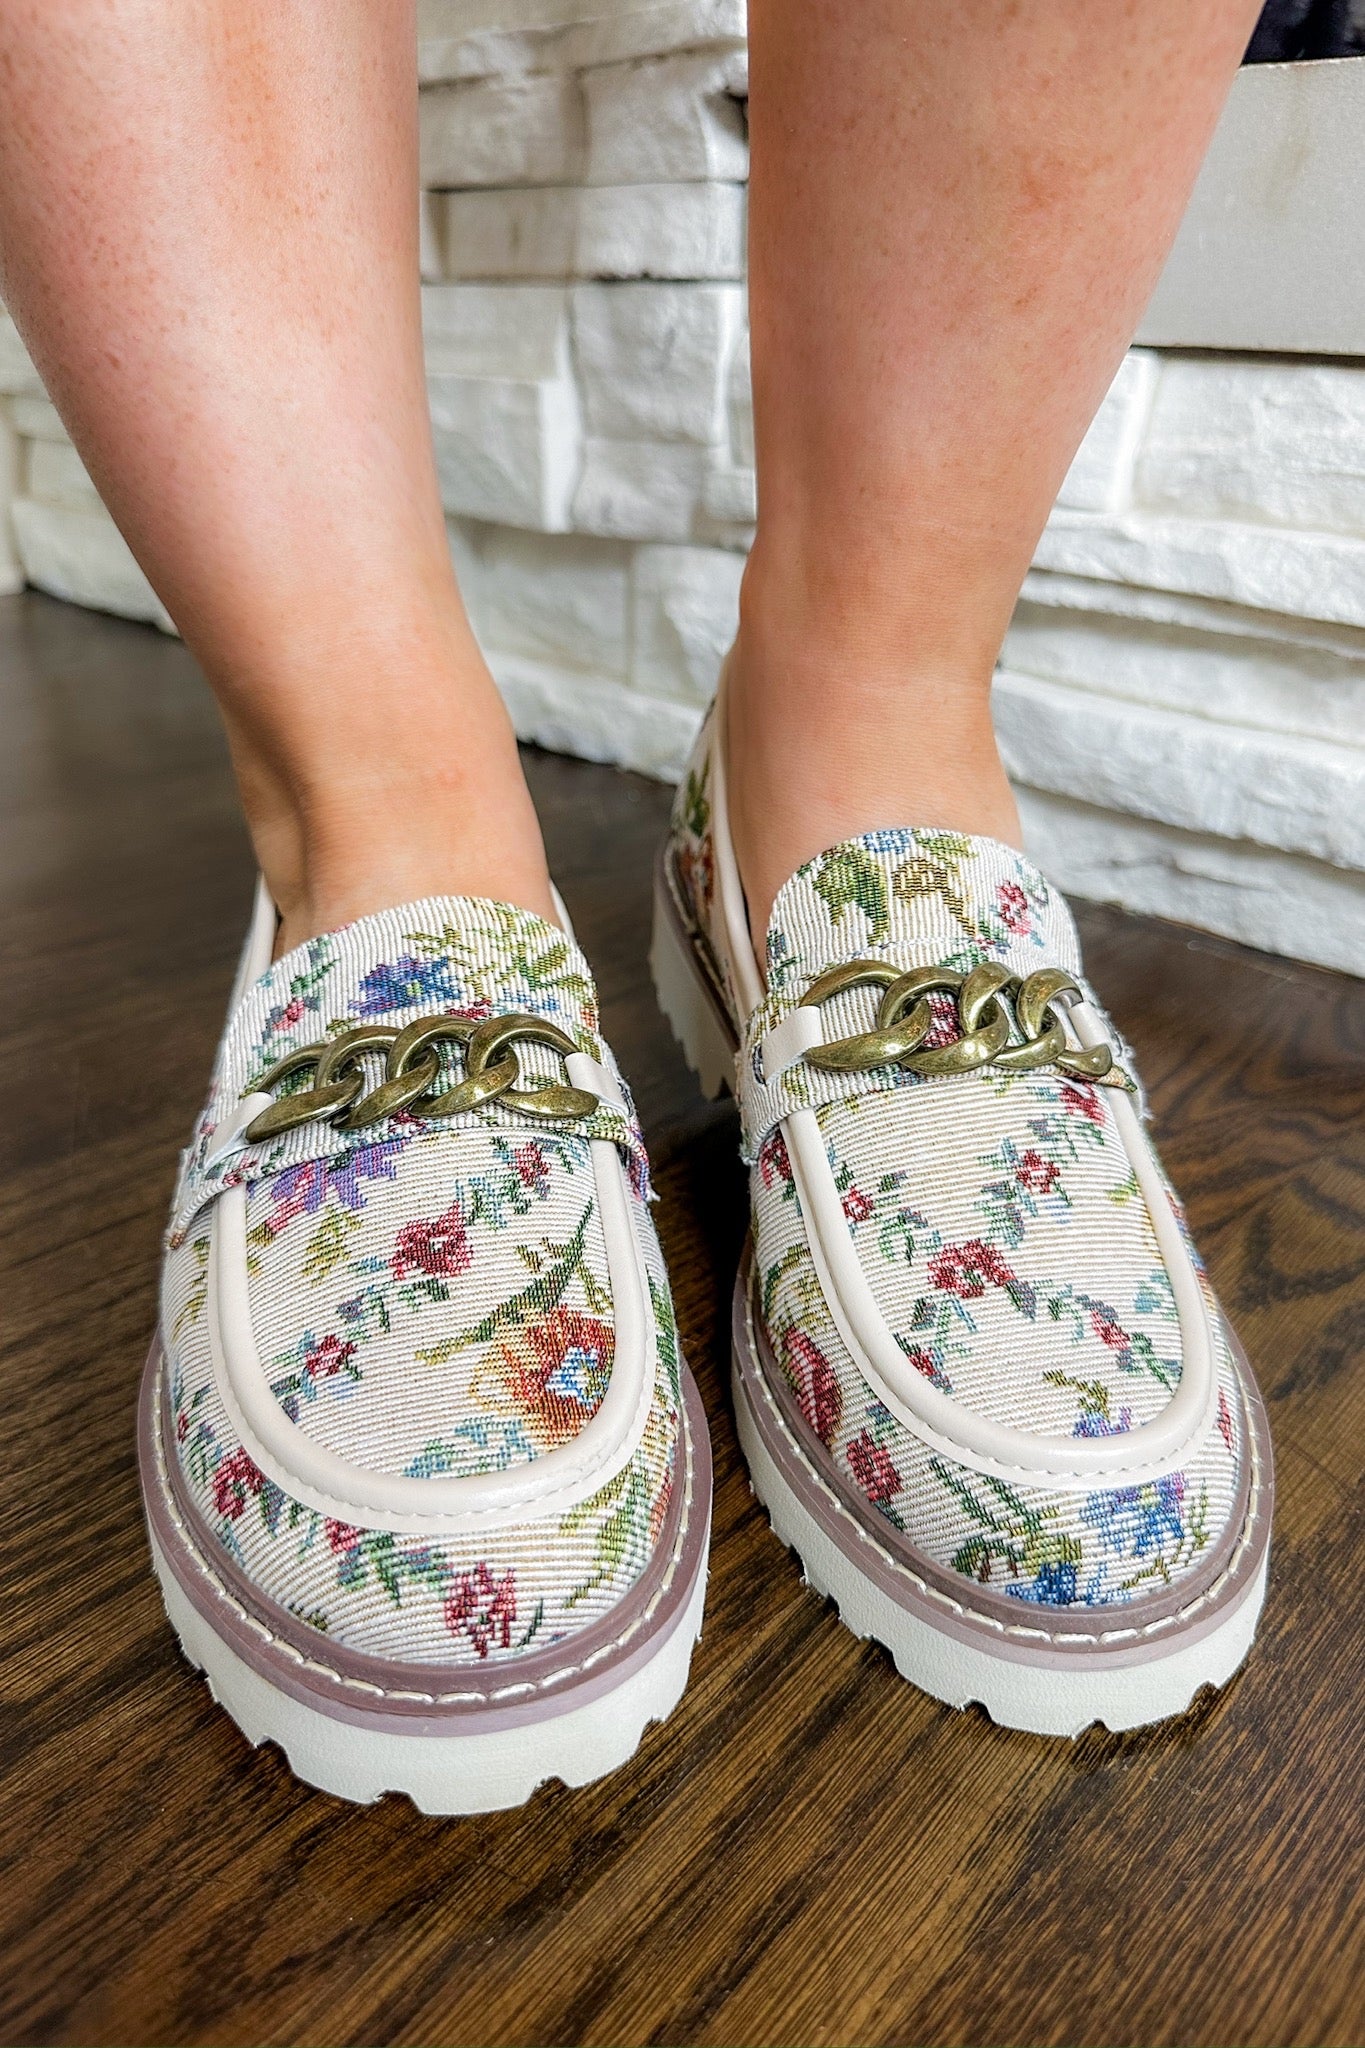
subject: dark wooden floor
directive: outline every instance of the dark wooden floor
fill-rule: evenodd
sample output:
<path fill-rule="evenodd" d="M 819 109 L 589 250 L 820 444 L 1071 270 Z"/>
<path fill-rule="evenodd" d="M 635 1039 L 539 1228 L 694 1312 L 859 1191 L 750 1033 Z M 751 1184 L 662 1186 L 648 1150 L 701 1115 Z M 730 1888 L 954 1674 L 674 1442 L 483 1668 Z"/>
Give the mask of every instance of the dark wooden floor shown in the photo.
<path fill-rule="evenodd" d="M 1365 1715 L 1361 1679 L 1365 1586 L 1365 986 L 1096 909 L 1083 917 L 1093 974 L 1140 1050 L 1172 1166 L 1270 1401 L 1281 1483 L 1270 1602 L 1253 1663 L 1225 1694 L 1156 1732 L 1058 1743 L 1007 1733 L 918 1696 L 807 1591 L 749 1496 L 728 1413 L 722 1315 L 744 1223 L 731 1111 L 701 1106 L 658 1021 L 644 971 L 648 867 L 667 799 L 657 785 L 544 756 L 528 761 L 558 875 L 604 989 L 607 1029 L 642 1097 L 686 1343 L 712 1415 L 718 1484 L 709 1616 L 684 1707 L 616 1778 L 578 1794 L 550 1788 L 522 1812 L 464 1823 L 424 1819 L 400 1801 L 349 1809 L 292 1781 L 275 1751 L 251 1752 L 174 1650 L 147 1563 L 133 1464 L 133 1396 L 154 1315 L 158 1242 L 177 1149 L 199 1104 L 248 902 L 251 868 L 210 706 L 183 650 L 155 635 L 29 597 L 0 603 L 0 936 L 4 965 L 0 1212 L 5 1357 L 0 1430 L 0 2039 L 8 2043 L 1344 2043 L 1365 2040 Z"/>

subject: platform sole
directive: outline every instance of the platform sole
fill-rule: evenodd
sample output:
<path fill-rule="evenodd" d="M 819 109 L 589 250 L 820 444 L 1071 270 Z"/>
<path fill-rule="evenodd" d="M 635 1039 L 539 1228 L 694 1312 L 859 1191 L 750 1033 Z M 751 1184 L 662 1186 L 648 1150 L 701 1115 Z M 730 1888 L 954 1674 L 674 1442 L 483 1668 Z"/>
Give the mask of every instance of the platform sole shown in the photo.
<path fill-rule="evenodd" d="M 733 1387 L 737 1429 L 753 1487 L 777 1536 L 796 1554 L 808 1584 L 836 1603 L 842 1620 L 857 1635 L 883 1644 L 903 1677 L 937 1699 L 960 1709 L 978 1702 L 999 1725 L 1039 1734 L 1074 1736 L 1096 1722 L 1118 1731 L 1178 1716 L 1205 1687 L 1222 1687 L 1242 1665 L 1254 1637 L 1267 1583 L 1273 1481 L 1268 1426 L 1254 1379 L 1242 1360 L 1252 1472 L 1243 1522 L 1210 1581 L 1185 1604 L 1140 1601 L 1130 1610 L 1070 1610 L 1050 1628 L 1038 1609 L 993 1598 L 974 1606 L 969 1582 L 879 1541 L 874 1510 L 862 1516 L 835 1472 L 816 1470 L 775 1388 L 780 1369 L 763 1365 L 747 1257 L 736 1284 L 733 1323 Z M 664 858 L 656 870 L 651 966 L 660 1005 L 703 1090 L 713 1098 L 732 1084 L 736 1042 L 719 989 L 693 936 Z"/>
<path fill-rule="evenodd" d="M 549 1779 L 580 1786 L 616 1770 L 633 1755 L 650 1723 L 666 1719 L 681 1699 L 702 1621 L 710 1518 L 711 1466 L 703 1411 L 688 1374 L 680 1454 L 680 1494 L 663 1533 L 670 1545 L 640 1597 L 625 1596 L 618 1628 L 605 1623 L 516 1665 L 396 1665 L 346 1652 L 231 1583 L 231 1564 L 212 1557 L 179 1490 L 165 1450 L 161 1348 L 155 1346 L 144 1378 L 139 1421 L 140 1461 L 152 1556 L 167 1613 L 184 1653 L 250 1744 L 277 1743 L 297 1777 L 342 1799 L 368 1804 L 388 1792 L 402 1793 L 429 1814 L 472 1814 L 519 1806 Z"/>

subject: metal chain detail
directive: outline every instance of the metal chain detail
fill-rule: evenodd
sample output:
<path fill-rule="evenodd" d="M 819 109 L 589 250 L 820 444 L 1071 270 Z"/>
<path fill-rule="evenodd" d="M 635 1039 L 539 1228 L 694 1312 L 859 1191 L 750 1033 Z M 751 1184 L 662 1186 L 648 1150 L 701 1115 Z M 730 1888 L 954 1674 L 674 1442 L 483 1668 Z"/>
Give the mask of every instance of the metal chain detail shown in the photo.
<path fill-rule="evenodd" d="M 565 1084 L 522 1088 L 516 1043 L 542 1044 L 566 1057 L 581 1048 L 558 1026 L 528 1013 L 509 1013 L 479 1022 L 452 1016 L 425 1016 L 402 1028 L 363 1024 L 332 1039 L 302 1046 L 276 1062 L 251 1092 L 270 1092 L 284 1082 L 312 1069 L 312 1084 L 277 1098 L 245 1127 L 245 1141 L 256 1144 L 313 1121 L 328 1121 L 345 1132 L 366 1128 L 407 1109 L 429 1119 L 449 1119 L 495 1099 L 531 1117 L 576 1119 L 588 1116 L 599 1107 L 597 1094 Z M 465 1077 L 451 1088 L 440 1089 L 442 1042 L 463 1048 Z M 384 1053 L 384 1078 L 367 1091 L 364 1055 Z"/>
<path fill-rule="evenodd" d="M 875 1027 L 810 1049 L 803 1057 L 812 1067 L 838 1073 L 863 1072 L 892 1063 L 925 1076 L 957 1074 L 990 1067 L 1012 1073 L 1051 1066 L 1069 1076 L 1134 1092 L 1134 1083 L 1116 1063 L 1108 1045 L 1075 1049 L 1067 1044 L 1061 1008 L 1085 993 L 1065 970 L 1045 967 L 1023 978 L 994 963 L 982 963 L 966 973 L 936 966 L 901 972 L 879 961 L 855 960 L 828 970 L 809 985 L 803 1001 L 817 1007 L 853 987 L 874 986 L 883 989 Z M 928 998 L 937 993 L 953 997 L 960 1035 L 943 1046 L 924 1047 L 935 1018 Z"/>

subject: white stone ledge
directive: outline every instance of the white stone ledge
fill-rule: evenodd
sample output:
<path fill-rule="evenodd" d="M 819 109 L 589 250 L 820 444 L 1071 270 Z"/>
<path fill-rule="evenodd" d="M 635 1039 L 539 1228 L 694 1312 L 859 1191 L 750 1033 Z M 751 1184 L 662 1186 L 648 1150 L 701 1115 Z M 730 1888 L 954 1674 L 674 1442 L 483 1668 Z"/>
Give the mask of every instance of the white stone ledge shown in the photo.
<path fill-rule="evenodd" d="M 419 39 L 419 76 L 423 84 L 463 81 L 550 69 L 574 70 L 712 47 L 745 50 L 746 12 L 743 0 L 664 0 L 664 4 L 635 7 L 587 20 L 572 19 L 584 9 L 556 8 L 553 18 L 524 19 L 514 7 L 500 8 L 494 25 L 476 25 L 473 14 L 462 18 L 458 8 L 429 12 Z"/>
<path fill-rule="evenodd" d="M 107 512 L 80 510 L 19 497 L 12 508 L 17 549 L 28 583 L 54 596 L 126 617 L 152 622 L 173 633 L 175 628 Z"/>
<path fill-rule="evenodd" d="M 25 439 L 50 440 L 70 445 L 69 437 L 57 411 L 45 397 L 16 396 L 0 402 L 6 410 L 16 432 Z"/>
<path fill-rule="evenodd" d="M 22 453 L 20 438 L 6 413 L 0 407 L 0 595 L 10 595 L 22 588 L 25 578 L 14 526 L 13 507 L 21 486 Z"/>
<path fill-rule="evenodd" d="M 490 666 L 520 737 L 551 749 L 630 768 L 670 781 L 680 776 L 702 715 L 697 707 L 649 697 L 618 682 L 605 681 L 560 669 L 494 648 L 488 652 Z"/>
<path fill-rule="evenodd" d="M 643 279 L 739 282 L 744 272 L 746 193 L 742 185 L 709 183 L 589 187 L 550 186 L 427 194 L 436 224 L 430 273 L 455 281 Z"/>
<path fill-rule="evenodd" d="M 643 283 L 583 284 L 572 289 L 573 351 L 588 433 L 610 440 L 650 442 L 687 441 L 718 449 L 728 437 L 725 380 L 730 352 L 743 319 L 744 295 L 738 285 Z"/>
<path fill-rule="evenodd" d="M 1365 748 L 1249 729 L 1096 695 L 1092 692 L 1003 671 L 996 678 L 992 708 L 1007 772 L 1030 786 L 1176 826 L 1302 855 L 1365 875 Z"/>
<path fill-rule="evenodd" d="M 103 511 L 102 501 L 80 458 L 70 443 L 51 440 L 34 440 L 29 443 L 25 495 L 50 504 L 70 506 L 78 510 Z"/>
<path fill-rule="evenodd" d="M 44 388 L 11 317 L 0 308 L 0 396 L 13 397 L 21 396 L 45 398 Z"/>
<path fill-rule="evenodd" d="M 1049 578 L 1032 577 L 1011 623 L 1001 659 L 1004 670 L 1062 684 L 1105 700 L 1113 698 L 1155 709 L 1162 708 L 1263 732 L 1351 745 L 1365 742 L 1365 635 L 1335 628 L 1340 644 L 1313 642 L 1301 627 L 1272 615 L 1238 614 L 1201 600 L 1185 600 L 1186 617 L 1179 616 L 1179 600 L 1154 605 L 1150 614 L 1129 602 L 1163 594 L 1121 591 L 1114 586 L 1093 585 L 1065 600 L 1053 591 L 1041 602 L 1036 593 Z M 1120 601 L 1098 609 L 1096 596 L 1112 595 Z M 1259 619 L 1259 632 L 1242 623 Z"/>
<path fill-rule="evenodd" d="M 572 521 L 577 530 L 606 537 L 652 541 L 684 541 L 693 540 L 712 451 L 691 443 L 634 442 L 591 437 L 585 442 L 582 474 L 573 500 Z"/>
<path fill-rule="evenodd" d="M 1139 331 L 1143 342 L 1166 346 L 1360 355 L 1365 349 L 1365 213 L 1360 194 L 1360 150 L 1365 121 L 1365 60 L 1355 59 L 1247 66 L 1238 73 L 1173 249 Z"/>
<path fill-rule="evenodd" d="M 633 551 L 631 679 L 637 689 L 653 696 L 705 708 L 713 693 L 721 661 L 735 634 L 743 557 L 713 548 L 642 546 Z"/>
<path fill-rule="evenodd" d="M 462 376 L 537 379 L 560 378 L 570 374 L 569 333 L 570 294 L 562 284 L 500 283 L 429 284 L 422 289 L 423 334 L 429 371 Z"/>
<path fill-rule="evenodd" d="M 591 185 L 746 180 L 748 173 L 747 128 L 739 97 L 747 90 L 747 65 L 741 52 L 707 52 L 585 70 L 580 74 L 587 114 L 587 183 Z"/>
<path fill-rule="evenodd" d="M 540 535 L 464 521 L 451 524 L 452 553 L 474 631 L 491 660 L 495 651 L 538 661 L 554 672 L 627 682 L 631 668 L 632 614 L 631 586 L 633 550 L 627 544 L 567 535 L 548 543 Z"/>
<path fill-rule="evenodd" d="M 737 184 L 709 183 L 644 185 L 585 188 L 576 257 L 577 273 L 583 277 L 712 280 L 742 280 L 745 268 L 746 190 Z"/>
<path fill-rule="evenodd" d="M 433 437 L 443 505 L 447 512 L 550 533 L 564 532 L 572 523 L 574 491 L 580 475 L 582 448 L 576 388 L 571 378 L 543 380 L 454 376 L 435 371 L 427 375 Z"/>
<path fill-rule="evenodd" d="M 419 102 L 421 184 L 428 188 L 483 186 L 548 185 L 578 180 L 585 166 L 584 100 L 575 75 L 554 74 L 501 77 L 423 90 Z"/>
<path fill-rule="evenodd" d="M 1040 607 L 1096 614 L 1115 619 L 1168 624 L 1204 634 L 1249 638 L 1339 654 L 1349 660 L 1365 659 L 1365 629 L 1244 606 L 1188 594 L 1034 568 L 1025 576 L 1022 598 Z"/>
<path fill-rule="evenodd" d="M 757 509 L 756 472 L 752 467 L 739 468 L 718 462 L 708 474 L 703 497 L 704 509 L 714 528 L 749 536 L 756 520 Z"/>
<path fill-rule="evenodd" d="M 744 0 L 665 0 L 665 4 L 632 8 L 572 27 L 564 39 L 563 58 L 578 69 L 704 49 L 725 49 L 731 67 L 727 75 L 735 92 L 747 92 L 747 21 Z"/>
<path fill-rule="evenodd" d="M 1132 495 L 1137 506 L 1186 518 L 1263 523 L 1273 527 L 1365 537 L 1365 363 L 1323 363 L 1219 356 L 1169 357 L 1164 361 L 1141 439 Z"/>
<path fill-rule="evenodd" d="M 1072 463 L 1058 495 L 1057 504 L 1068 509 L 1095 512 L 1118 512 L 1130 502 L 1135 468 L 1160 374 L 1159 358 L 1147 351 L 1133 350 L 1127 354 Z"/>
<path fill-rule="evenodd" d="M 1365 879 L 1357 873 L 1275 850 L 1119 814 L 1071 798 L 1017 786 L 1026 846 L 1040 865 L 1067 893 L 1192 925 L 1254 947 L 1357 975 L 1365 971 Z"/>
<path fill-rule="evenodd" d="M 1365 539 L 1253 525 L 1132 513 L 1115 518 L 1057 509 L 1051 517 L 1034 559 L 1037 567 L 1113 582 L 1210 597 L 1257 609 L 1352 625 L 1365 625 Z"/>

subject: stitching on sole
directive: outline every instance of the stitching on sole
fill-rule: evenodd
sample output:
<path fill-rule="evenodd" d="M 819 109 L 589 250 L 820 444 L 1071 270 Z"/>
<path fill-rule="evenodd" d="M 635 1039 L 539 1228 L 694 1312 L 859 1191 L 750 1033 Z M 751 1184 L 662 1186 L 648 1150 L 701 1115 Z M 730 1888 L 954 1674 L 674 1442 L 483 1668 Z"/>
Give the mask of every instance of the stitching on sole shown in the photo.
<path fill-rule="evenodd" d="M 934 1603 L 974 1626 L 986 1629 L 1004 1639 L 1016 1639 L 1063 1652 L 1135 1644 L 1187 1623 L 1213 1602 L 1238 1569 L 1251 1544 L 1264 1483 L 1257 1434 L 1248 1421 L 1251 1470 L 1246 1514 L 1237 1543 L 1223 1570 L 1207 1589 L 1186 1607 L 1143 1627 L 1057 1635 L 1035 1626 L 1004 1623 L 954 1599 L 916 1573 L 886 1549 L 846 1506 L 822 1474 L 815 1470 L 767 1387 L 755 1346 L 752 1294 L 745 1288 L 745 1328 L 750 1350 L 748 1377 L 742 1362 L 736 1359 L 737 1376 L 761 1430 L 747 1382 L 750 1375 L 758 1382 L 767 1410 L 805 1474 L 829 1503 L 835 1514 L 884 1565 Z"/>
<path fill-rule="evenodd" d="M 271 1630 L 240 1603 L 215 1574 L 187 1526 L 170 1487 L 161 1427 L 161 1396 L 165 1357 L 160 1353 L 152 1396 L 154 1405 L 152 1427 L 155 1461 L 163 1504 L 193 1567 L 215 1596 L 264 1645 L 288 1658 L 302 1672 L 324 1678 L 343 1693 L 352 1693 L 368 1701 L 387 1701 L 433 1706 L 468 1704 L 492 1706 L 533 1698 L 582 1674 L 616 1653 L 649 1625 L 676 1577 L 681 1562 L 694 1504 L 694 1454 L 685 1400 L 680 1404 L 681 1434 L 686 1446 L 682 1513 L 674 1552 L 658 1589 L 644 1610 L 622 1634 L 585 1658 L 561 1668 L 538 1681 L 510 1684 L 491 1693 L 463 1691 L 440 1693 L 385 1688 L 352 1677 L 321 1660 L 309 1658 L 286 1638 Z"/>

